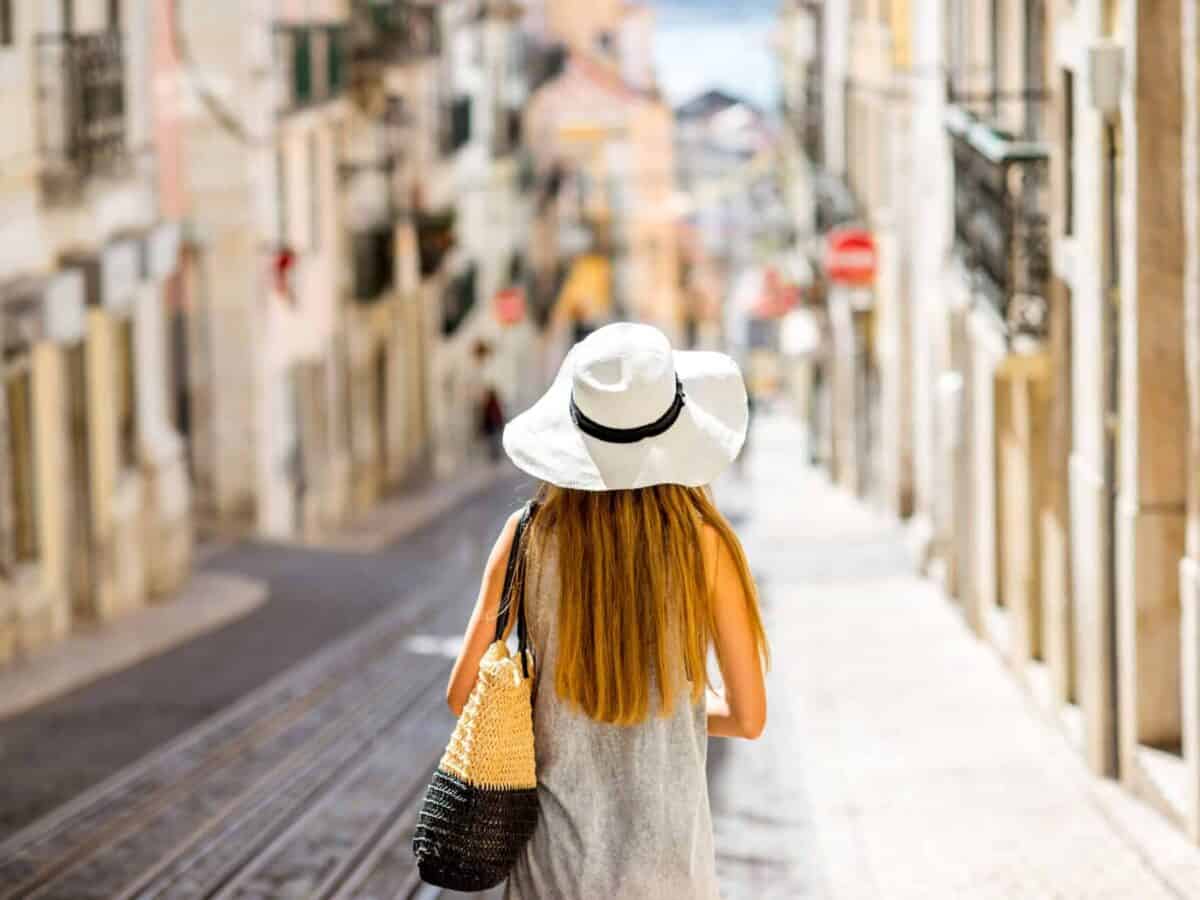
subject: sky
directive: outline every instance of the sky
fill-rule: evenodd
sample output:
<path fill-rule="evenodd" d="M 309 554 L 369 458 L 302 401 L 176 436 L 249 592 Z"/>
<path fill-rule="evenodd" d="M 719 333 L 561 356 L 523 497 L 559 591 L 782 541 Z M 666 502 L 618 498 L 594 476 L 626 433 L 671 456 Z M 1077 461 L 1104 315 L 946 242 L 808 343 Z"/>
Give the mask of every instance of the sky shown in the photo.
<path fill-rule="evenodd" d="M 652 0 L 657 13 L 656 58 L 660 82 L 672 105 L 677 105 L 712 87 L 719 87 L 768 107 L 775 106 L 777 92 L 774 60 L 768 42 L 776 17 L 776 0 Z"/>

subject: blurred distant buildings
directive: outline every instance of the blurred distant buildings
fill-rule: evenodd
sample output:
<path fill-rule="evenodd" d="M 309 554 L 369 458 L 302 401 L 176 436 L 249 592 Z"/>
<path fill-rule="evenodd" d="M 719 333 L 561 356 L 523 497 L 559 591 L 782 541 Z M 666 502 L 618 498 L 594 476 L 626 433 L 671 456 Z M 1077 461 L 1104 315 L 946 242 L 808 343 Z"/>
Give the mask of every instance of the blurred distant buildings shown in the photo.
<path fill-rule="evenodd" d="M 510 414 L 534 399 L 567 343 L 615 316 L 639 317 L 682 337 L 705 267 L 682 252 L 674 157 L 674 115 L 657 92 L 652 61 L 653 16 L 649 7 L 622 2 L 475 0 L 333 0 L 215 4 L 193 0 L 17 0 L 0 5 L 0 83 L 5 127 L 0 133 L 0 338 L 4 343 L 0 420 L 0 663 L 32 653 L 81 624 L 108 620 L 173 591 L 188 577 L 194 534 L 251 533 L 285 540 L 321 537 L 414 480 L 461 477 L 487 455 L 478 434 L 482 397 L 494 386 Z"/>
<path fill-rule="evenodd" d="M 546 264 L 568 263 L 557 279 L 564 287 L 563 301 L 551 314 L 552 327 L 563 343 L 614 317 L 630 317 L 647 321 L 678 337 L 683 317 L 675 227 L 679 215 L 674 207 L 673 115 L 659 94 L 654 78 L 652 54 L 653 20 L 650 7 L 624 2 L 575 3 L 562 0 L 530 3 L 530 29 L 534 40 L 562 44 L 562 69 L 531 99 L 527 115 L 531 147 L 538 171 L 553 179 L 557 194 L 546 203 L 542 233 L 531 234 L 531 242 Z"/>
<path fill-rule="evenodd" d="M 848 287 L 830 279 L 823 306 L 827 320 L 828 452 L 836 478 L 911 519 L 972 628 L 996 645 L 1024 684 L 1064 728 L 1096 771 L 1112 775 L 1200 835 L 1200 590 L 1196 572 L 1200 530 L 1200 256 L 1198 21 L 1197 4 L 1042 0 L 858 2 L 791 0 L 783 5 L 780 27 L 790 181 L 798 231 L 817 263 L 828 262 L 830 230 L 844 224 L 869 231 L 879 260 L 871 286 Z"/>
<path fill-rule="evenodd" d="M 738 308 L 736 285 L 751 269 L 757 271 L 761 260 L 777 250 L 781 237 L 786 245 L 792 219 L 780 191 L 774 164 L 777 126 L 755 105 L 721 90 L 709 90 L 676 109 L 675 151 L 681 190 L 687 199 L 685 210 L 689 251 L 688 274 L 693 283 L 689 329 L 704 345 L 717 346 L 720 337 L 744 346 L 749 322 L 772 329 L 778 325 L 775 317 L 752 317 L 750 308 Z"/>

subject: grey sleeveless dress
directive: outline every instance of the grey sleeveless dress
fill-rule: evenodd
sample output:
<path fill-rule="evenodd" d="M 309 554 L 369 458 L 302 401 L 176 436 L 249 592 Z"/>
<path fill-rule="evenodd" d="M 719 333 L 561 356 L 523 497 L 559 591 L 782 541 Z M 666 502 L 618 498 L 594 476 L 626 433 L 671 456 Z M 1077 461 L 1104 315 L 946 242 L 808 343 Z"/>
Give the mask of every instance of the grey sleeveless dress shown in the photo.
<path fill-rule="evenodd" d="M 557 646 L 558 579 L 556 553 L 546 552 L 539 573 L 532 573 L 526 597 L 530 639 L 540 660 L 534 686 L 534 725 L 540 811 L 539 824 L 509 877 L 505 900 L 719 900 L 706 776 L 707 722 L 703 704 L 693 706 L 684 694 L 670 718 L 653 717 L 636 726 L 625 727 L 596 723 L 558 699 L 554 687 Z"/>

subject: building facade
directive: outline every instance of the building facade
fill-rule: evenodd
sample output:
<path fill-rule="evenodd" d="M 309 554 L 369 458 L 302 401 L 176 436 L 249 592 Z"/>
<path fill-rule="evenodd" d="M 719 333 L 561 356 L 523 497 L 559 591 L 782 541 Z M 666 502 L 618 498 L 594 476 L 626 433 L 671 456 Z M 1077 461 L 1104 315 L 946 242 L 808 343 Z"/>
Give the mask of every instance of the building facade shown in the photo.
<path fill-rule="evenodd" d="M 554 349 L 610 317 L 630 317 L 656 325 L 677 341 L 682 340 L 685 316 L 677 232 L 679 211 L 675 202 L 674 115 L 657 93 L 652 56 L 653 14 L 647 6 L 624 3 L 580 4 L 550 0 L 529 5 L 530 34 L 540 45 L 561 47 L 562 66 L 532 95 L 526 115 L 537 171 L 556 181 L 553 205 L 556 257 L 579 258 L 578 273 L 568 281 L 551 314 L 558 339 Z"/>
<path fill-rule="evenodd" d="M 530 234 L 556 234 L 561 178 L 551 161 L 539 172 L 526 136 L 533 92 L 564 73 L 561 42 L 543 40 L 535 12 L 503 0 L 334 0 L 250 3 L 220 8 L 193 0 L 82 0 L 0 4 L 0 89 L 8 125 L 1 140 L 0 381 L 0 664 L 30 656 L 79 625 L 107 621 L 177 590 L 190 571 L 194 533 L 308 540 L 326 535 L 394 490 L 487 463 L 481 412 L 492 393 L 510 415 L 532 402 L 546 381 L 543 332 L 566 265 L 555 241 L 539 245 Z M 648 54 L 645 10 L 624 9 L 620 47 Z M 635 129 L 669 149 L 669 113 L 639 111 Z M 629 79 L 647 78 L 643 56 L 621 57 Z M 650 196 L 664 209 L 670 196 L 669 170 Z"/>
<path fill-rule="evenodd" d="M 0 258 L 0 312 L 3 328 L 0 482 L 0 552 L 4 572 L 0 595 L 0 662 L 36 651 L 78 624 L 108 621 L 176 588 L 187 575 L 191 551 L 191 504 L 184 449 L 169 410 L 166 388 L 171 364 L 164 319 L 180 258 L 180 228 L 173 211 L 160 204 L 154 126 L 156 60 L 151 36 L 160 3 L 79 1 L 60 4 L 7 3 L 0 47 L 0 89 L 7 118 L 0 153 L 5 161 L 0 186 L 4 237 Z"/>
<path fill-rule="evenodd" d="M 881 262 L 875 292 L 880 438 L 868 456 L 885 507 L 911 515 L 938 572 L 972 628 L 995 646 L 1098 773 L 1113 776 L 1200 838 L 1200 660 L 1196 659 L 1196 553 L 1197 322 L 1197 18 L 1194 4 L 1140 0 L 973 0 L 961 3 L 915 0 L 905 3 L 798 3 L 789 5 L 790 117 L 813 176 L 817 231 L 822 217 L 820 180 L 844 175 L 862 222 L 876 234 Z M 818 65 L 824 80 L 820 90 L 800 88 L 799 79 Z M 800 19 L 808 20 L 809 41 L 798 38 Z"/>

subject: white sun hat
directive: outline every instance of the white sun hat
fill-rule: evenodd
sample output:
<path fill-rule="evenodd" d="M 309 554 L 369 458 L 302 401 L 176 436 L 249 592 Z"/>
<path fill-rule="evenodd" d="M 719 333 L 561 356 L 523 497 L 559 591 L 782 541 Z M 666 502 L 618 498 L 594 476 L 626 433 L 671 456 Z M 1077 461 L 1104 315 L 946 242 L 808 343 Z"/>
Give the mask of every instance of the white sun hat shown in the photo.
<path fill-rule="evenodd" d="M 502 444 L 516 466 L 533 477 L 561 487 L 592 491 L 631 489 L 667 483 L 695 486 L 707 485 L 736 458 L 744 443 L 748 424 L 748 404 L 745 384 L 737 364 L 728 356 L 714 352 L 673 350 L 665 334 L 649 325 L 618 323 L 600 328 L 570 350 L 547 394 L 506 426 Z"/>

